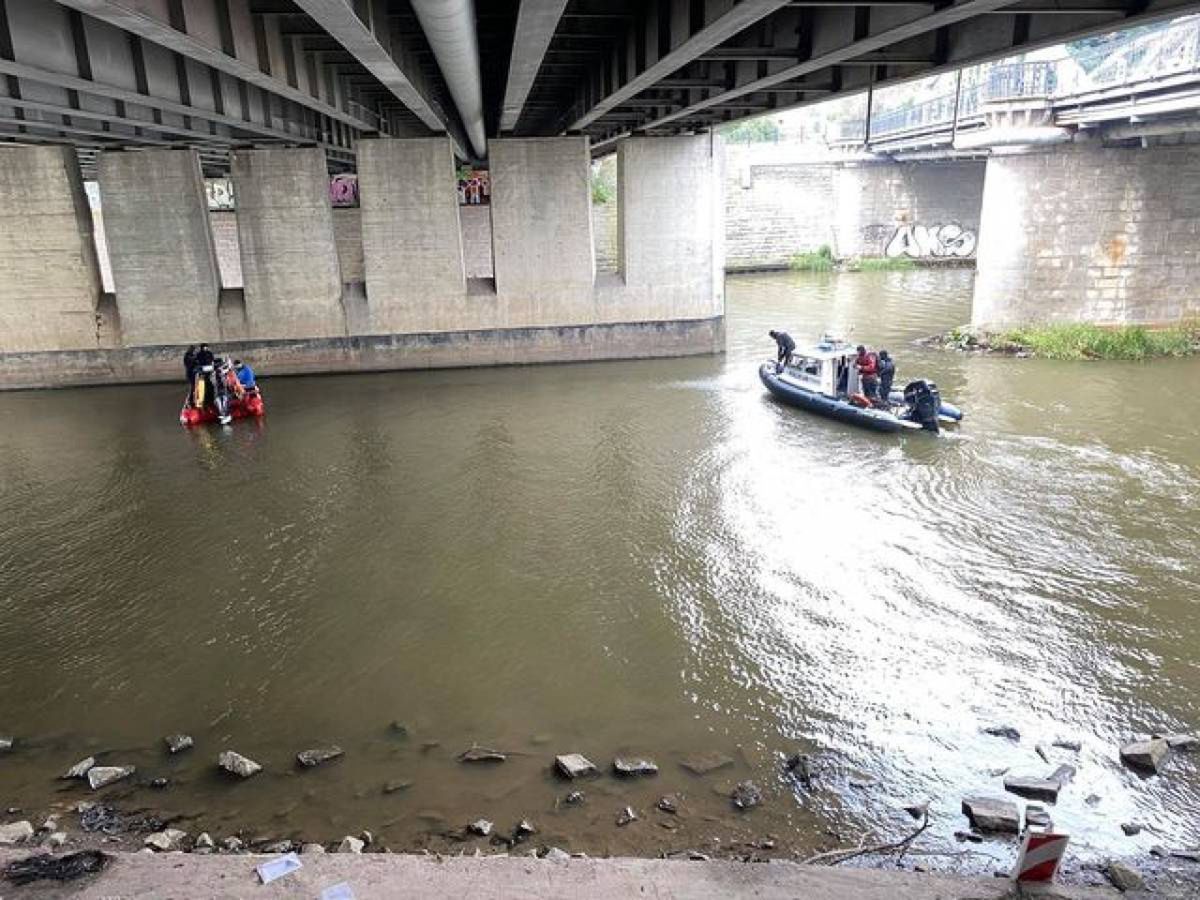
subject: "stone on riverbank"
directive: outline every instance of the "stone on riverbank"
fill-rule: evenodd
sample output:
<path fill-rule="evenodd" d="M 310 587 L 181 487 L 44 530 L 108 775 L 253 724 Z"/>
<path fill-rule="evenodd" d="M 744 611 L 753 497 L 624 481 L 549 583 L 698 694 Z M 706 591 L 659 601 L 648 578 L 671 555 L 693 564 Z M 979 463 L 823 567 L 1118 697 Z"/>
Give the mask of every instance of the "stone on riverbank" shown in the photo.
<path fill-rule="evenodd" d="M 1157 774 L 1169 751 L 1169 746 L 1166 740 L 1155 738 L 1149 740 L 1132 742 L 1120 747 L 1120 758 L 1127 766 L 1146 773 Z"/>
<path fill-rule="evenodd" d="M 683 768 L 698 776 L 702 776 L 734 765 L 734 760 L 726 755 L 713 751 L 690 754 L 684 757 L 680 763 Z"/>
<path fill-rule="evenodd" d="M 566 851 L 557 847 L 549 847 L 541 858 L 555 862 L 568 863 L 571 859 L 571 855 Z"/>
<path fill-rule="evenodd" d="M 339 746 L 330 745 L 328 746 L 304 750 L 297 754 L 297 763 L 303 768 L 313 768 L 340 757 L 345 753 Z"/>
<path fill-rule="evenodd" d="M 994 725 L 982 727 L 981 732 L 988 735 L 1003 738 L 1015 742 L 1019 742 L 1021 738 L 1019 730 L 1012 726 L 1008 725 Z"/>
<path fill-rule="evenodd" d="M 633 807 L 626 806 L 619 814 L 616 820 L 617 826 L 622 827 L 640 819 Z"/>
<path fill-rule="evenodd" d="M 1020 822 L 1020 811 L 1017 805 L 1010 801 L 991 798 L 980 798 L 964 798 L 962 802 L 962 811 L 968 818 L 973 826 L 980 831 L 1019 834 Z"/>
<path fill-rule="evenodd" d="M 318 843 L 306 843 L 301 845 L 299 852 L 302 855 L 325 854 L 326 850 L 324 846 Z"/>
<path fill-rule="evenodd" d="M 245 846 L 244 842 L 236 836 L 229 836 L 222 840 L 221 845 L 224 850 L 228 852 L 235 853 L 244 850 Z"/>
<path fill-rule="evenodd" d="M 186 832 L 178 829 L 168 828 L 148 836 L 144 840 L 144 845 L 158 852 L 168 852 L 181 849 L 182 843 L 187 837 Z"/>
<path fill-rule="evenodd" d="M 679 808 L 680 802 L 676 794 L 662 796 L 657 803 L 657 807 L 660 811 L 671 814 L 677 814 Z"/>
<path fill-rule="evenodd" d="M 1040 800 L 1052 803 L 1056 802 L 1061 783 L 1057 781 L 1032 777 L 1009 776 L 1004 779 L 1005 791 L 1030 799 Z"/>
<path fill-rule="evenodd" d="M 361 854 L 365 846 L 364 842 L 358 838 L 351 836 L 345 836 L 339 844 L 335 852 L 340 853 Z"/>
<path fill-rule="evenodd" d="M 1105 873 L 1110 881 L 1120 892 L 1139 891 L 1144 890 L 1146 886 L 1144 880 L 1138 871 L 1129 866 L 1119 862 L 1112 861 L 1108 863 Z"/>
<path fill-rule="evenodd" d="M 215 843 L 209 832 L 202 832 L 196 839 L 193 850 L 199 853 L 206 853 L 215 850 Z"/>
<path fill-rule="evenodd" d="M 616 774 L 623 776 L 657 775 L 659 770 L 657 765 L 652 761 L 646 759 L 617 757 L 613 763 L 613 768 Z"/>
<path fill-rule="evenodd" d="M 218 755 L 218 766 L 225 771 L 242 778 L 248 778 L 262 771 L 262 766 L 250 759 L 234 751 L 224 751 Z"/>
<path fill-rule="evenodd" d="M 1169 749 L 1187 752 L 1200 749 L 1200 736 L 1189 734 L 1168 734 L 1163 737 L 1167 744 Z"/>
<path fill-rule="evenodd" d="M 808 754 L 798 752 L 786 757 L 785 764 L 786 769 L 798 778 L 805 787 L 812 787 L 812 770 L 811 759 Z"/>
<path fill-rule="evenodd" d="M 598 768 L 583 755 L 576 753 L 557 756 L 555 761 L 558 771 L 569 779 L 573 779 L 596 773 Z"/>
<path fill-rule="evenodd" d="M 164 736 L 164 742 L 169 753 L 173 755 L 194 747 L 194 740 L 190 735 L 179 733 Z"/>
<path fill-rule="evenodd" d="M 478 836 L 485 837 L 490 835 L 494 826 L 491 821 L 482 818 L 469 824 L 467 828 L 469 832 Z"/>
<path fill-rule="evenodd" d="M 578 805 L 583 803 L 585 799 L 585 794 L 581 791 L 573 791 L 565 795 L 564 802 L 569 805 Z"/>
<path fill-rule="evenodd" d="M 80 779 L 85 778 L 90 770 L 96 765 L 96 761 L 94 757 L 89 756 L 72 766 L 60 777 L 63 779 Z"/>
<path fill-rule="evenodd" d="M 930 805 L 930 801 L 923 801 L 919 803 L 912 803 L 904 806 L 903 808 L 906 813 L 915 820 L 919 820 L 928 815 L 928 810 Z"/>
<path fill-rule="evenodd" d="M 412 787 L 414 782 L 410 780 L 395 780 L 386 782 L 383 786 L 382 791 L 385 795 L 407 790 Z"/>
<path fill-rule="evenodd" d="M 33 838 L 35 832 L 31 823 L 27 821 L 19 821 L 17 822 L 0 825 L 0 845 L 10 845 L 25 842 Z"/>
<path fill-rule="evenodd" d="M 1061 787 L 1074 780 L 1077 771 L 1074 766 L 1064 764 L 1059 766 L 1048 776 L 1046 780 L 1058 783 Z"/>
<path fill-rule="evenodd" d="M 93 790 L 97 790 L 133 775 L 136 771 L 135 766 L 94 766 L 87 771 L 87 778 L 90 786 Z"/>
<path fill-rule="evenodd" d="M 729 797 L 738 809 L 750 809 L 762 803 L 762 795 L 760 789 L 752 781 L 743 781 L 736 785 Z"/>
<path fill-rule="evenodd" d="M 15 742 L 14 738 L 10 736 L 0 736 L 0 753 L 6 753 L 12 750 Z"/>
<path fill-rule="evenodd" d="M 1049 829 L 1053 827 L 1053 823 L 1049 814 L 1041 804 L 1028 804 L 1025 813 L 1025 818 L 1027 826 Z"/>
<path fill-rule="evenodd" d="M 62 847 L 66 844 L 68 837 L 66 833 L 61 831 L 55 831 L 48 834 L 42 839 L 41 844 L 49 850 L 56 850 Z"/>
<path fill-rule="evenodd" d="M 494 749 L 483 747 L 474 746 L 458 755 L 458 761 L 466 763 L 476 763 L 499 762 L 505 761 L 507 757 L 505 753 Z"/>
<path fill-rule="evenodd" d="M 1137 823 L 1122 823 L 1120 827 L 1126 836 L 1134 836 L 1140 834 L 1144 827 Z"/>

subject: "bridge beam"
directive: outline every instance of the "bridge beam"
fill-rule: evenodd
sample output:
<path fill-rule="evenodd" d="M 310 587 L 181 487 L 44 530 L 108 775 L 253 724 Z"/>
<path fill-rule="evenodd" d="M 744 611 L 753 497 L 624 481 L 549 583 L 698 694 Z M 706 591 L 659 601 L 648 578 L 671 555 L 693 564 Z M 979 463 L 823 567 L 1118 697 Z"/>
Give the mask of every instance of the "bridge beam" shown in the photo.
<path fill-rule="evenodd" d="M 535 80 L 539 72 L 568 0 L 524 0 L 519 8 L 499 126 L 502 133 L 512 131 L 520 118 Z"/>

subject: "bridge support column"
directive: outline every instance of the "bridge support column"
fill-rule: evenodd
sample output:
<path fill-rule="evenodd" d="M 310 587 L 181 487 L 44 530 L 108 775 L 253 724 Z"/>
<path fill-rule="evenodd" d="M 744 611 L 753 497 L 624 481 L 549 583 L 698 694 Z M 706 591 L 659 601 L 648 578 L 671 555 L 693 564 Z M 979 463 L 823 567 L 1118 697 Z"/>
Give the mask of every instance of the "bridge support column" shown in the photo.
<path fill-rule="evenodd" d="M 233 158 L 233 175 L 247 323 L 250 338 L 302 338 L 346 335 L 346 319 L 342 304 L 342 283 L 329 192 L 329 178 L 323 149 L 259 149 L 236 151 Z"/>
<path fill-rule="evenodd" d="M 50 146 L 0 149 L 0 351 L 34 351 L 96 349 L 98 345 L 96 316 L 101 287 L 90 216 L 74 148 Z"/>
<path fill-rule="evenodd" d="M 586 137 L 498 138 L 489 142 L 494 265 L 497 294 L 513 300 L 513 321 L 523 318 L 517 308 L 528 305 L 530 321 L 546 318 L 533 312 L 557 304 L 587 304 L 595 277 L 591 221 L 588 141 Z"/>
<path fill-rule="evenodd" d="M 1091 144 L 1062 144 L 1039 152 L 991 156 L 987 162 L 980 231 L 980 247 L 972 317 L 976 326 L 993 327 L 1036 322 L 1074 321 L 1104 324 L 1167 324 L 1200 313 L 1194 285 L 1200 282 L 1200 260 L 1195 249 L 1200 238 L 1200 147 L 1192 145 L 1109 148 Z"/>
<path fill-rule="evenodd" d="M 129 346 L 194 343 L 219 339 L 218 309 L 220 282 L 208 216 L 206 196 L 198 156 L 194 150 L 163 149 L 134 152 L 108 152 L 100 155 L 99 178 L 106 233 L 124 345 Z"/>
<path fill-rule="evenodd" d="M 618 252 L 620 272 L 642 320 L 695 319 L 724 315 L 724 216 L 719 138 L 709 134 L 677 137 L 634 137 L 622 141 L 618 149 Z"/>
<path fill-rule="evenodd" d="M 442 309 L 465 294 L 466 284 L 453 152 L 449 138 L 363 139 L 357 145 L 363 251 L 371 332 L 387 333 L 447 329 L 455 327 L 454 315 Z"/>

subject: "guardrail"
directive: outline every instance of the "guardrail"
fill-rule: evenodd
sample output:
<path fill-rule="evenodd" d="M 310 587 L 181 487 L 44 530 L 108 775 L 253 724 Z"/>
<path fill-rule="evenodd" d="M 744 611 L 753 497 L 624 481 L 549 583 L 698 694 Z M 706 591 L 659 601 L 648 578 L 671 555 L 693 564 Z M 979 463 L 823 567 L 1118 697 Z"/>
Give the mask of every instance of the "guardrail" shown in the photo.
<path fill-rule="evenodd" d="M 1173 76 L 1200 73 L 1200 16 L 1191 16 L 1160 29 L 1149 26 L 1133 29 L 1115 40 L 1090 51 L 1071 54 L 1054 60 L 997 62 L 963 70 L 957 101 L 953 92 L 914 104 L 872 111 L 869 141 L 950 128 L 976 117 L 985 103 L 1036 99 L 1057 100 L 1112 88 L 1151 83 Z M 831 138 L 833 143 L 849 144 L 867 141 L 865 117 L 856 117 L 836 123 Z"/>

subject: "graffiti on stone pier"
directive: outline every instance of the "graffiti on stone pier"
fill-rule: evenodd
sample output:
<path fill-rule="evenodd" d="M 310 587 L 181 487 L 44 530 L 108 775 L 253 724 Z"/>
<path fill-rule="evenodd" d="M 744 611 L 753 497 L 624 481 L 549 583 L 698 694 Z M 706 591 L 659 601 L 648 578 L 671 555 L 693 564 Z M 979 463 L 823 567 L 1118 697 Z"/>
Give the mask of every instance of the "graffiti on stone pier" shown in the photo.
<path fill-rule="evenodd" d="M 885 255 L 890 258 L 906 257 L 915 259 L 928 258 L 967 258 L 974 254 L 978 242 L 975 231 L 955 223 L 938 225 L 903 224 L 897 228 L 885 247 Z"/>
<path fill-rule="evenodd" d="M 359 192 L 357 174 L 338 174 L 331 177 L 330 182 L 330 199 L 333 207 L 357 207 L 359 203 Z"/>
<path fill-rule="evenodd" d="M 227 211 L 235 209 L 235 201 L 232 180 L 227 178 L 205 178 L 208 210 Z"/>

